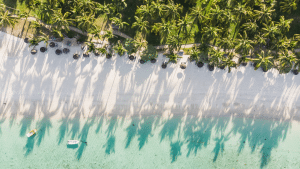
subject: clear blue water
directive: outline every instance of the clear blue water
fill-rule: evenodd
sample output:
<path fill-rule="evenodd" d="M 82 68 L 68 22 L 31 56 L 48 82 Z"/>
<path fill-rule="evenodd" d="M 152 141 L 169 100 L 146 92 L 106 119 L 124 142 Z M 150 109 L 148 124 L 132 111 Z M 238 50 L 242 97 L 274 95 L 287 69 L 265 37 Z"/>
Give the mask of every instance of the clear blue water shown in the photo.
<path fill-rule="evenodd" d="M 175 116 L 167 118 L 157 115 L 143 115 L 145 116 L 127 118 L 115 116 L 105 117 L 101 116 L 88 119 L 78 118 L 47 119 L 46 117 L 41 119 L 32 119 L 32 117 L 23 117 L 22 119 L 4 118 L 0 119 L 0 160 L 1 168 L 155 168 L 253 168 L 299 168 L 300 146 L 299 122 L 285 122 L 255 119 L 245 119 L 232 117 L 212 118 L 199 118 L 191 116 Z M 81 143 L 77 146 L 69 146 L 65 143 L 70 139 L 75 139 L 87 141 L 88 145 Z M 27 138 L 25 134 L 34 128 L 38 128 L 38 132 L 33 138 Z"/>

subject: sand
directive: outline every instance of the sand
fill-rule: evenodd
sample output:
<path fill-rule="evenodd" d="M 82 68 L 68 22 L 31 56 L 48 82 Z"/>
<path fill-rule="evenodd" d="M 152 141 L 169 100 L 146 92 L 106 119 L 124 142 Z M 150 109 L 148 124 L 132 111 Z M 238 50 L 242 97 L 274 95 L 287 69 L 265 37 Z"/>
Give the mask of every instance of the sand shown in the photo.
<path fill-rule="evenodd" d="M 140 64 L 138 60 L 130 61 L 127 56 L 115 56 L 111 59 L 107 59 L 103 56 L 96 57 L 91 53 L 89 58 L 83 58 L 80 46 L 70 46 L 70 54 L 55 55 L 55 49 L 49 48 L 47 53 L 30 54 L 31 48 L 20 39 L 4 33 L 0 33 L 0 140 L 3 144 L 0 148 L 1 162 L 7 168 L 26 168 L 34 166 L 40 168 L 98 168 L 116 168 L 120 166 L 124 168 L 227 168 L 260 168 L 293 167 L 298 166 L 299 145 L 299 77 L 290 73 L 282 75 L 273 69 L 265 73 L 261 70 L 254 71 L 251 65 L 234 69 L 229 73 L 225 70 L 216 69 L 212 72 L 207 69 L 207 65 L 201 68 L 197 67 L 194 62 L 188 62 L 186 54 L 177 64 L 169 64 L 166 69 L 161 69 L 161 63 L 168 60 L 160 54 L 156 63 Z M 89 145 L 82 144 L 75 148 L 66 147 L 67 139 L 87 140 Z M 33 128 L 37 128 L 39 133 L 33 138 L 26 139 L 25 134 Z M 81 54 L 81 58 L 75 61 L 72 56 L 75 52 Z M 179 66 L 181 62 L 186 62 L 187 67 L 184 71 Z M 65 46 L 58 43 L 60 50 Z M 37 49 L 45 45 L 41 42 Z"/>
<path fill-rule="evenodd" d="M 273 69 L 265 73 L 260 70 L 255 71 L 250 64 L 245 67 L 234 68 L 231 73 L 217 68 L 211 72 L 206 67 L 198 68 L 194 62 L 187 62 L 188 55 L 184 55 L 177 64 L 169 64 L 166 70 L 161 68 L 161 62 L 168 60 L 160 54 L 156 63 L 139 64 L 138 59 L 130 61 L 127 56 L 115 56 L 111 59 L 107 59 L 103 56 L 96 57 L 92 54 L 87 58 L 83 58 L 80 46 L 71 46 L 69 54 L 55 55 L 55 48 L 49 48 L 47 53 L 38 52 L 35 56 L 30 54 L 31 47 L 24 43 L 22 39 L 4 33 L 0 33 L 1 46 L 0 51 L 1 55 L 0 66 L 0 100 L 2 116 L 6 115 L 10 116 L 13 111 L 16 117 L 35 110 L 35 116 L 41 115 L 45 111 L 50 111 L 53 117 L 59 118 L 68 111 L 80 111 L 85 118 L 103 113 L 108 115 L 114 113 L 125 116 L 139 115 L 145 113 L 183 114 L 188 112 L 198 116 L 225 116 L 235 114 L 241 116 L 253 117 L 257 118 L 298 119 L 300 84 L 299 78 L 291 73 L 280 75 L 277 70 Z M 81 53 L 81 57 L 78 61 L 72 58 L 73 53 Z M 181 62 L 186 62 L 187 67 L 184 71 L 179 66 Z M 59 43 L 59 49 L 63 48 L 65 44 Z M 37 49 L 46 45 L 41 42 Z"/>

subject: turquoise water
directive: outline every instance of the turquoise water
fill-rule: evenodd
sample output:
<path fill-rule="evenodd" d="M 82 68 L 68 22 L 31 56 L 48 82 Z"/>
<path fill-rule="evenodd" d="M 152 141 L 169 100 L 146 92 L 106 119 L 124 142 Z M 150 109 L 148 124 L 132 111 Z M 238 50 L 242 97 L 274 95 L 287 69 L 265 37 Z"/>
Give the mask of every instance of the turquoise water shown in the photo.
<path fill-rule="evenodd" d="M 232 117 L 208 118 L 199 118 L 192 116 L 175 116 L 167 118 L 157 115 L 144 115 L 140 117 L 129 117 L 113 116 L 105 117 L 101 116 L 88 119 L 71 118 L 53 119 L 42 118 L 33 120 L 30 116 L 21 119 L 5 118 L 0 119 L 0 157 L 1 168 L 276 168 L 299 168 L 300 134 L 298 122 L 287 122 L 256 119 L 245 119 Z M 68 139 L 75 139 L 87 141 L 88 145 L 83 143 L 72 147 L 66 145 Z M 38 128 L 38 132 L 33 138 L 27 138 L 25 134 L 34 128 Z"/>

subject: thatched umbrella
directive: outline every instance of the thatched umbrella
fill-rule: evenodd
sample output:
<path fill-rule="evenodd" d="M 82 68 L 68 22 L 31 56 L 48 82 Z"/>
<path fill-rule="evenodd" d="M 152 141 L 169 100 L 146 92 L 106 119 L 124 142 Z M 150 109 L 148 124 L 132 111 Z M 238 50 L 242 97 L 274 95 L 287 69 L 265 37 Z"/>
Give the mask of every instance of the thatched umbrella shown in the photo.
<path fill-rule="evenodd" d="M 32 49 L 31 52 L 32 55 L 34 55 L 38 52 L 37 51 L 36 49 Z"/>
<path fill-rule="evenodd" d="M 130 60 L 134 60 L 136 58 L 132 55 L 130 55 L 129 58 Z"/>
<path fill-rule="evenodd" d="M 151 63 L 156 63 L 156 59 L 154 57 L 152 60 L 151 58 Z"/>
<path fill-rule="evenodd" d="M 110 59 L 112 56 L 109 52 L 106 56 L 107 59 Z"/>
<path fill-rule="evenodd" d="M 29 38 L 25 38 L 24 41 L 25 43 L 29 43 Z"/>
<path fill-rule="evenodd" d="M 68 54 L 70 50 L 68 48 L 64 48 L 63 51 L 63 53 Z"/>
<path fill-rule="evenodd" d="M 180 68 L 182 69 L 186 69 L 186 63 L 182 62 L 184 63 L 181 63 Z"/>
<path fill-rule="evenodd" d="M 200 61 L 200 62 L 197 63 L 197 66 L 200 68 L 204 66 L 204 63 Z"/>
<path fill-rule="evenodd" d="M 63 52 L 59 49 L 58 49 L 54 52 L 58 55 L 59 55 Z"/>
<path fill-rule="evenodd" d="M 167 62 L 165 62 L 162 64 L 162 68 L 165 69 L 167 66 Z"/>
<path fill-rule="evenodd" d="M 292 72 L 294 75 L 298 75 L 298 73 L 299 73 L 297 69 L 293 69 Z"/>
<path fill-rule="evenodd" d="M 80 56 L 78 54 L 74 54 L 73 57 L 74 59 L 78 59 Z"/>
<path fill-rule="evenodd" d="M 213 71 L 214 69 L 214 65 L 208 64 L 208 67 L 209 71 Z"/>
<path fill-rule="evenodd" d="M 40 50 L 42 53 L 46 52 L 47 50 L 47 48 L 45 47 L 41 47 Z"/>
<path fill-rule="evenodd" d="M 49 46 L 52 48 L 54 48 L 56 46 L 54 42 L 50 42 Z"/>
<path fill-rule="evenodd" d="M 85 53 L 84 52 L 83 57 L 89 57 L 89 53 Z"/>
<path fill-rule="evenodd" d="M 97 51 L 93 54 L 95 54 L 95 56 L 99 56 L 101 54 Z"/>

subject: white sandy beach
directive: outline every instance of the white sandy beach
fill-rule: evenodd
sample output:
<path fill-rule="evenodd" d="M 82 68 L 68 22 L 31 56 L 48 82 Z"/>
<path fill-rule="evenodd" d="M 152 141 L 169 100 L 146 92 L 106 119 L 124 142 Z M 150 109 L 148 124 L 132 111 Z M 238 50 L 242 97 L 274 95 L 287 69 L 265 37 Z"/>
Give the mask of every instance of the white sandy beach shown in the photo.
<path fill-rule="evenodd" d="M 69 54 L 55 55 L 55 48 L 48 48 L 48 52 L 42 54 L 39 50 L 35 56 L 30 54 L 31 48 L 23 40 L 5 33 L 1 32 L 0 37 L 0 112 L 2 117 L 15 118 L 26 116 L 40 118 L 45 115 L 51 118 L 71 117 L 80 112 L 82 118 L 98 116 L 103 114 L 107 115 L 116 114 L 122 116 L 127 116 L 158 113 L 163 115 L 182 114 L 187 114 L 204 117 L 211 116 L 236 116 L 299 121 L 300 97 L 300 75 L 296 76 L 291 73 L 280 75 L 277 70 L 273 69 L 265 73 L 260 70 L 255 71 L 250 64 L 245 67 L 234 68 L 231 73 L 217 68 L 212 72 L 207 69 L 207 65 L 201 68 L 197 67 L 194 62 L 187 62 L 187 68 L 183 71 L 179 66 L 180 62 L 185 62 L 188 56 L 184 56 L 177 64 L 169 64 L 166 69 L 161 69 L 161 63 L 167 59 L 160 54 L 155 64 L 147 63 L 143 65 L 139 63 L 138 59 L 131 61 L 125 56 L 121 57 L 115 56 L 110 60 L 102 56 L 97 57 L 92 54 L 87 58 L 73 59 L 72 55 L 76 52 L 82 54 L 81 46 L 71 46 Z M 41 42 L 37 49 L 46 45 Z M 59 49 L 63 49 L 63 44 L 59 43 Z"/>

